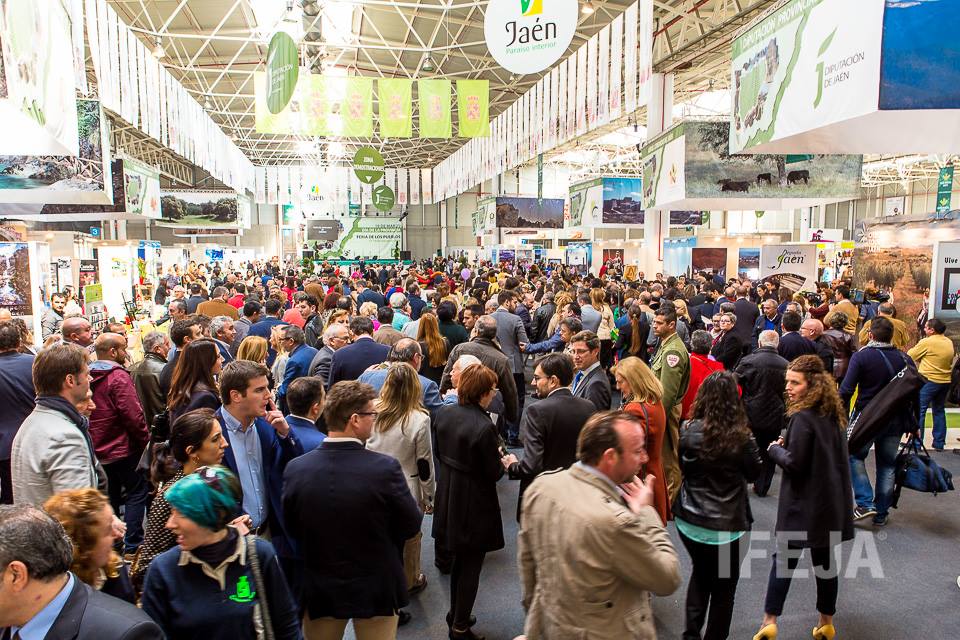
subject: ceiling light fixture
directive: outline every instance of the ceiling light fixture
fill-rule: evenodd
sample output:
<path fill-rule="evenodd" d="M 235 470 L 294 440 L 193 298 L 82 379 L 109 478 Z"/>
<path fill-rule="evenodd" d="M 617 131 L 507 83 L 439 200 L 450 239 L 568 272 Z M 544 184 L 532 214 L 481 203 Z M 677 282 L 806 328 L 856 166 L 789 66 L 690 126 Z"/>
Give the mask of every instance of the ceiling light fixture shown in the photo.
<path fill-rule="evenodd" d="M 151 52 L 154 58 L 159 60 L 165 57 L 165 50 L 162 45 L 161 40 L 158 35 L 155 39 L 155 45 Z"/>
<path fill-rule="evenodd" d="M 436 65 L 428 53 L 424 58 L 421 64 L 420 71 L 427 73 L 433 73 L 436 69 Z"/>
<path fill-rule="evenodd" d="M 593 5 L 591 0 L 586 0 L 583 4 L 581 8 L 581 13 L 584 15 L 590 15 L 595 12 L 595 8 Z"/>
<path fill-rule="evenodd" d="M 309 0 L 304 2 L 302 6 L 302 10 L 304 15 L 312 18 L 320 14 L 321 10 L 320 4 L 315 0 Z"/>
<path fill-rule="evenodd" d="M 211 101 L 209 96 L 205 96 L 203 106 L 205 110 L 211 110 L 213 109 L 213 105 Z"/>

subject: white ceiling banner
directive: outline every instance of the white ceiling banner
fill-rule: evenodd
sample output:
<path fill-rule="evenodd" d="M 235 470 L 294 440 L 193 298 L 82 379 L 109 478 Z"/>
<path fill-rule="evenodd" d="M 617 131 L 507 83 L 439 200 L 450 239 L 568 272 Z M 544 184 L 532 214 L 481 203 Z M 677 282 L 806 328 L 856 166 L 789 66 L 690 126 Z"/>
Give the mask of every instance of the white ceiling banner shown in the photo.
<path fill-rule="evenodd" d="M 619 14 L 611 24 L 610 40 L 611 44 L 610 53 L 611 65 L 609 87 L 609 117 L 612 121 L 621 115 L 622 105 L 621 97 L 622 89 L 623 43 L 623 14 Z"/>
<path fill-rule="evenodd" d="M 267 204 L 278 204 L 278 197 L 277 193 L 278 189 L 277 184 L 278 179 L 277 172 L 278 167 L 274 166 L 268 166 L 266 169 Z"/>
<path fill-rule="evenodd" d="M 397 169 L 397 176 L 396 203 L 401 206 L 406 206 L 408 203 L 408 173 L 407 169 Z"/>
<path fill-rule="evenodd" d="M 639 62 L 638 67 L 639 76 L 638 83 L 638 100 L 640 105 L 647 105 L 652 93 L 651 81 L 653 72 L 653 30 L 654 26 L 653 15 L 653 0 L 639 0 L 639 23 L 638 32 L 639 36 L 638 51 Z"/>
<path fill-rule="evenodd" d="M 586 133 L 588 129 L 587 98 L 588 93 L 587 86 L 587 71 L 588 67 L 587 58 L 587 53 L 588 45 L 584 45 L 576 52 L 576 124 L 574 134 L 578 136 Z"/>
<path fill-rule="evenodd" d="M 610 26 L 608 25 L 601 29 L 599 33 L 598 54 L 598 65 L 599 69 L 598 86 L 597 111 L 596 124 L 601 125 L 609 121 L 610 114 L 609 105 L 610 75 Z"/>
<path fill-rule="evenodd" d="M 591 80 L 587 83 L 586 103 L 587 131 L 591 130 L 597 126 L 598 78 L 598 56 L 599 34 L 595 34 L 587 41 L 587 60 L 586 77 Z"/>
<path fill-rule="evenodd" d="M 559 68 L 554 68 L 549 75 L 549 98 L 546 145 L 548 149 L 557 145 L 558 137 L 558 111 L 559 89 L 560 85 L 559 78 L 560 73 Z"/>
<path fill-rule="evenodd" d="M 422 199 L 424 204 L 433 204 L 434 202 L 432 183 L 432 174 L 431 169 L 421 169 Z"/>
<path fill-rule="evenodd" d="M 563 123 L 563 127 L 560 142 L 563 143 L 572 138 L 574 134 L 576 117 L 576 73 L 575 56 L 570 56 L 561 67 L 564 77 L 566 89 L 561 91 L 565 108 L 561 110 L 561 116 Z"/>
<path fill-rule="evenodd" d="M 633 113 L 637 108 L 637 59 L 638 45 L 639 11 L 638 3 L 634 3 L 625 10 L 624 15 L 625 42 L 624 47 L 624 108 L 626 113 Z"/>
<path fill-rule="evenodd" d="M 489 52 L 501 66 L 511 72 L 519 75 L 537 73 L 552 66 L 564 53 L 572 40 L 576 30 L 579 14 L 578 0 L 530 0 L 519 2 L 515 0 L 490 0 L 486 8 L 484 24 L 485 39 Z"/>

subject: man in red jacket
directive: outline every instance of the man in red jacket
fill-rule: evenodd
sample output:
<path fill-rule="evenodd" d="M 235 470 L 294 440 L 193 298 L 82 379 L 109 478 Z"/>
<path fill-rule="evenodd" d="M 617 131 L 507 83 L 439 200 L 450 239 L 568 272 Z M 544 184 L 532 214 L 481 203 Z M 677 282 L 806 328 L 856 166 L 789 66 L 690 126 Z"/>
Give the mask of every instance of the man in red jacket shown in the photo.
<path fill-rule="evenodd" d="M 692 413 L 694 401 L 699 388 L 706 377 L 714 372 L 723 370 L 724 366 L 719 362 L 709 358 L 712 342 L 712 337 L 708 331 L 698 330 L 691 335 L 690 372 L 690 381 L 682 403 L 682 419 L 689 419 Z"/>
<path fill-rule="evenodd" d="M 119 514 L 121 504 L 125 507 L 124 517 L 127 527 L 124 543 L 124 555 L 134 553 L 143 540 L 143 522 L 150 489 L 145 478 L 137 470 L 138 463 L 149 439 L 149 435 L 142 408 L 131 376 L 123 365 L 127 357 L 125 337 L 114 333 L 102 333 L 95 343 L 97 360 L 90 365 L 90 382 L 95 408 L 90 416 L 90 432 L 96 454 L 108 477 L 109 498 L 115 512 Z M 126 492 L 126 502 L 120 503 L 122 492 Z"/>

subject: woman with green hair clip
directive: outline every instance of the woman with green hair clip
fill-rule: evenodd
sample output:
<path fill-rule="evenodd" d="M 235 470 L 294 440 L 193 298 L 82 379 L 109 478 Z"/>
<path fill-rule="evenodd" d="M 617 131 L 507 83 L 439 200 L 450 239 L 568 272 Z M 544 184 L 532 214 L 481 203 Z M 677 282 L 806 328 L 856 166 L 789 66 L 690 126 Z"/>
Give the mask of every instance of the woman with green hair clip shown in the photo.
<path fill-rule="evenodd" d="M 168 638 L 197 638 L 239 640 L 298 640 L 302 638 L 297 609 L 271 543 L 253 536 L 243 536 L 230 523 L 240 514 L 241 492 L 239 480 L 224 466 L 209 466 L 200 468 L 176 482 L 164 495 L 172 510 L 166 526 L 176 535 L 177 546 L 155 557 L 147 573 L 142 601 L 143 610 L 160 625 Z"/>

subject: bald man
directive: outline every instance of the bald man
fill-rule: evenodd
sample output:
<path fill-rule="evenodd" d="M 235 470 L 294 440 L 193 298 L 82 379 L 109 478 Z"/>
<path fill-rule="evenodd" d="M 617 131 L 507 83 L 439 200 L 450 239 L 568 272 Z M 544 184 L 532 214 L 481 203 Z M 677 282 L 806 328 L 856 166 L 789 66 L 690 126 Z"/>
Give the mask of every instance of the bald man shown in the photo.
<path fill-rule="evenodd" d="M 90 432 L 96 454 L 108 477 L 109 498 L 115 512 L 119 514 L 120 504 L 125 504 L 126 534 L 124 540 L 124 554 L 130 558 L 143 541 L 143 521 L 149 494 L 149 488 L 143 475 L 137 472 L 137 466 L 142 453 L 150 438 L 140 401 L 130 373 L 122 366 L 127 358 L 127 344 L 125 336 L 112 333 L 102 333 L 94 344 L 97 360 L 90 365 L 90 386 L 96 407 L 90 416 Z M 125 503 L 120 499 L 126 493 Z"/>
<path fill-rule="evenodd" d="M 93 344 L 92 327 L 89 321 L 84 318 L 79 316 L 65 318 L 61 325 L 61 333 L 64 342 L 73 343 L 85 348 L 89 347 Z"/>
<path fill-rule="evenodd" d="M 834 359 L 832 338 L 829 336 L 824 336 L 824 327 L 821 321 L 813 318 L 803 321 L 800 331 L 800 335 L 812 341 L 816 347 L 816 352 L 823 362 L 826 370 L 829 374 L 833 372 Z"/>

